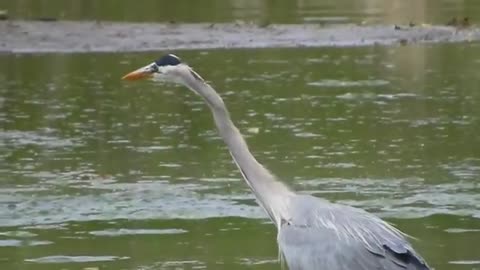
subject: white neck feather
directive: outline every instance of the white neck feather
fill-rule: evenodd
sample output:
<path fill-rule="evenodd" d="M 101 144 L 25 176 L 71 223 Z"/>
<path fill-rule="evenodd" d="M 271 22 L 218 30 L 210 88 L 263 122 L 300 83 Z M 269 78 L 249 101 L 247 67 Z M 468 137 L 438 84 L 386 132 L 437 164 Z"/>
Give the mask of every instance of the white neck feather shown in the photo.
<path fill-rule="evenodd" d="M 222 99 L 209 84 L 203 81 L 200 76 L 189 69 L 190 74 L 183 74 L 183 81 L 185 85 L 204 99 L 211 109 L 218 132 L 229 149 L 233 159 L 238 167 L 248 185 L 256 196 L 258 202 L 265 210 L 277 227 L 280 226 L 282 218 L 287 218 L 282 215 L 287 212 L 286 206 L 293 192 L 289 190 L 287 186 L 275 179 L 275 177 L 255 159 L 238 129 L 233 123 L 231 119 L 228 111 Z"/>

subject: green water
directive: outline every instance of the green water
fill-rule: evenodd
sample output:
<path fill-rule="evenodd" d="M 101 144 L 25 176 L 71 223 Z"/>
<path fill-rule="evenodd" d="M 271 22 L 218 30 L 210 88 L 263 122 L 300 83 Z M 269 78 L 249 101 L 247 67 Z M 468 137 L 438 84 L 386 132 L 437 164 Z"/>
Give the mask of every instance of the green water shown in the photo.
<path fill-rule="evenodd" d="M 0 269 L 278 269 L 275 231 L 241 179 L 225 147 L 217 136 L 208 110 L 199 98 L 182 87 L 143 82 L 134 83 L 119 81 L 123 74 L 157 58 L 160 53 L 132 54 L 26 55 L 0 55 L 0 160 Z M 436 269 L 478 269 L 480 256 L 476 243 L 480 242 L 480 144 L 479 129 L 480 101 L 478 73 L 480 66 L 479 46 L 475 44 L 349 48 L 184 51 L 178 53 L 221 93 L 258 159 L 296 190 L 366 209 L 387 219 L 418 240 L 412 243 Z"/>
<path fill-rule="evenodd" d="M 456 17 L 460 19 L 466 16 L 470 18 L 472 22 L 476 22 L 480 13 L 480 3 L 476 0 L 338 0 L 320 1 L 314 0 L 292 1 L 266 1 L 204 0 L 200 1 L 182 0 L 144 0 L 140 1 L 122 0 L 22 0 L 0 0 L 0 9 L 9 10 L 10 17 L 20 19 L 45 19 L 92 20 L 137 21 L 181 22 L 230 22 L 235 20 L 256 22 L 262 25 L 270 23 L 310 23 L 319 24 L 342 23 L 425 23 L 444 24 Z"/>
<path fill-rule="evenodd" d="M 227 150 L 217 135 L 208 110 L 199 98 L 182 87 L 144 82 L 131 83 L 118 80 L 125 73 L 156 59 L 165 52 L 125 54 L 96 54 L 0 55 L 0 269 L 44 270 L 57 269 L 95 270 L 100 269 L 278 269 L 275 229 L 255 202 L 232 162 Z M 480 116 L 479 44 L 466 44 L 349 48 L 183 51 L 177 53 L 220 92 L 231 111 L 233 117 L 258 159 L 296 190 L 365 209 L 395 223 L 400 229 L 416 238 L 411 242 L 435 269 L 480 269 Z M 45 17 L 80 20 L 91 19 L 129 21 L 222 22 L 242 20 L 264 23 L 406 23 L 410 21 L 442 24 L 453 17 L 471 16 L 474 23 L 480 8 L 478 1 L 323 1 L 298 1 L 278 5 L 270 1 L 112 1 L 0 0 L 0 9 L 7 9 L 11 17 L 23 19 Z"/>

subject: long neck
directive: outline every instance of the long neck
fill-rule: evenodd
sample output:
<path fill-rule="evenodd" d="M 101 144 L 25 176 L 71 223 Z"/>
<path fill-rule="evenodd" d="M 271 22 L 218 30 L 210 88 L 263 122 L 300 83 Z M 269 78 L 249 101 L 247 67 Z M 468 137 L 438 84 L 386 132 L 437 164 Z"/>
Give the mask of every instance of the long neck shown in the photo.
<path fill-rule="evenodd" d="M 274 176 L 255 159 L 238 129 L 233 123 L 231 119 L 228 111 L 221 97 L 206 83 L 194 78 L 190 78 L 186 80 L 186 85 L 195 92 L 202 96 L 210 108 L 220 135 L 228 147 L 233 159 L 238 167 L 243 177 L 255 195 L 259 203 L 265 210 L 271 219 L 278 227 L 282 218 L 282 213 L 285 213 L 287 201 L 292 193 L 284 184 L 276 180 Z"/>

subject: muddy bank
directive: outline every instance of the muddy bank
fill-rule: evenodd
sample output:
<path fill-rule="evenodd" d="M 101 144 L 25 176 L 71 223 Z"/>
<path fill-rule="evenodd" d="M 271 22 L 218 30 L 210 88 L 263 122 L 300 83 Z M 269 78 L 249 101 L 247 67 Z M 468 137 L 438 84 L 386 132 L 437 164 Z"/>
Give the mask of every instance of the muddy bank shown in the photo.
<path fill-rule="evenodd" d="M 480 29 L 473 27 L 462 29 L 446 26 L 404 26 L 396 27 L 392 25 L 372 26 L 343 25 L 323 27 L 315 25 L 269 25 L 264 27 L 248 24 L 163 24 L 141 23 L 107 23 L 62 21 L 48 22 L 16 21 L 1 21 L 0 26 L 0 52 L 7 53 L 69 52 L 118 52 L 164 50 L 227 48 L 299 47 L 346 46 L 355 46 L 401 44 L 428 42 L 451 42 L 474 41 L 480 40 Z"/>

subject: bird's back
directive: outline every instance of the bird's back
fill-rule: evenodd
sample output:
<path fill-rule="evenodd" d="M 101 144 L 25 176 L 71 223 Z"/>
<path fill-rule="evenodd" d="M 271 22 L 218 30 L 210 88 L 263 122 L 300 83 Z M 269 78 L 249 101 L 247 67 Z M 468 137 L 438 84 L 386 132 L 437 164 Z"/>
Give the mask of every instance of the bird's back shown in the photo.
<path fill-rule="evenodd" d="M 335 204 L 307 195 L 297 195 L 292 198 L 288 213 L 288 219 L 282 221 L 279 229 L 278 240 L 281 252 L 290 270 L 305 270 L 318 269 L 341 270 L 391 270 L 395 269 L 416 270 L 428 270 L 429 268 L 423 259 L 415 252 L 402 233 L 377 217 L 362 210 L 344 205 Z"/>

